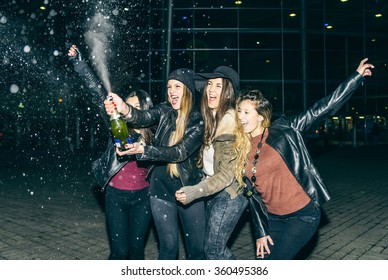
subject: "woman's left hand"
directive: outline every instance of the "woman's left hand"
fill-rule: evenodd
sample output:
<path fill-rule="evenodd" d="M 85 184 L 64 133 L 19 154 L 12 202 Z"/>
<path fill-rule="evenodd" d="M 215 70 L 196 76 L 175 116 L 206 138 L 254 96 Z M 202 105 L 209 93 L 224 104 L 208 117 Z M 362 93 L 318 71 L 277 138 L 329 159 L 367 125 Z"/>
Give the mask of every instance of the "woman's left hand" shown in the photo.
<path fill-rule="evenodd" d="M 125 147 L 128 150 L 122 151 L 120 151 L 117 147 L 116 149 L 116 153 L 120 156 L 129 155 L 140 154 L 144 153 L 144 149 L 143 144 L 142 146 L 140 142 L 136 142 L 132 144 L 126 144 Z"/>
<path fill-rule="evenodd" d="M 175 194 L 176 200 L 182 203 L 184 203 L 186 200 L 186 196 L 183 190 L 182 189 L 178 189 L 180 190 L 177 190 Z"/>
<path fill-rule="evenodd" d="M 367 64 L 368 58 L 364 58 L 360 63 L 357 69 L 357 73 L 358 71 L 363 77 L 366 76 L 372 76 L 372 72 L 371 69 L 373 69 L 375 65 L 368 63 Z"/>
<path fill-rule="evenodd" d="M 268 235 L 269 236 L 265 236 L 256 240 L 256 254 L 257 258 L 259 258 L 264 259 L 264 255 L 269 254 L 271 253 L 268 243 L 269 243 L 272 245 L 274 245 L 274 243 L 271 237 Z"/>

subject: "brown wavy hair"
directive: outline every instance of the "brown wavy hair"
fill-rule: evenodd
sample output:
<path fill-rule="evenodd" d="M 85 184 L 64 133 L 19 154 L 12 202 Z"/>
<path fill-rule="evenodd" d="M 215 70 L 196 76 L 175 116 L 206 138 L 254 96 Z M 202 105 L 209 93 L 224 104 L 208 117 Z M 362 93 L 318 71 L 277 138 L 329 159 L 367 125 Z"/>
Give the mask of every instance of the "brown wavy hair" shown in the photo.
<path fill-rule="evenodd" d="M 204 141 L 200 148 L 199 157 L 197 165 L 199 168 L 203 168 L 203 152 L 206 147 L 209 147 L 214 138 L 216 132 L 219 124 L 221 120 L 224 116 L 227 111 L 235 107 L 235 94 L 232 83 L 229 80 L 222 78 L 222 91 L 220 97 L 219 106 L 214 117 L 212 111 L 208 105 L 208 101 L 206 91 L 208 84 L 204 87 L 202 96 L 201 101 L 201 110 L 205 126 L 204 133 Z"/>

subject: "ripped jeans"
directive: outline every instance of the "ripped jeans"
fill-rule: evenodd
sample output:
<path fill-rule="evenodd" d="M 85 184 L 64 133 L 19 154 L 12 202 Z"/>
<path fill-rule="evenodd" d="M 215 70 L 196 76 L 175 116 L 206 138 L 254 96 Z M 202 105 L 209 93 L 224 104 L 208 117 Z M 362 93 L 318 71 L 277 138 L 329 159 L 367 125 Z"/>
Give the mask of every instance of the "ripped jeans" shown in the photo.
<path fill-rule="evenodd" d="M 319 207 L 315 205 L 313 201 L 310 201 L 305 207 L 293 213 L 285 215 L 276 215 L 269 213 L 268 227 L 270 235 L 275 245 L 269 245 L 271 251 L 271 255 L 265 255 L 265 259 L 270 260 L 292 260 L 297 254 L 309 241 L 313 236 L 318 228 L 319 224 L 320 224 L 321 212 Z"/>

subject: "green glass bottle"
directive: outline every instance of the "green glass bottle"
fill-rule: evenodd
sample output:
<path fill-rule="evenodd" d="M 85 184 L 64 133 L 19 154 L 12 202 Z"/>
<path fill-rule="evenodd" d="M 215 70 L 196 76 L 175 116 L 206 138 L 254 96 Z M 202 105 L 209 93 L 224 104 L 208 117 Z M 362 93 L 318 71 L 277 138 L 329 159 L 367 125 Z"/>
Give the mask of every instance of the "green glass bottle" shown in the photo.
<path fill-rule="evenodd" d="M 111 132 L 113 136 L 116 147 L 117 147 L 122 151 L 126 150 L 125 148 L 125 144 L 132 144 L 132 140 L 130 136 L 129 137 L 129 133 L 127 125 L 125 121 L 117 110 L 114 110 L 113 114 L 110 115 L 111 131 Z M 108 100 L 110 99 L 108 96 Z"/>

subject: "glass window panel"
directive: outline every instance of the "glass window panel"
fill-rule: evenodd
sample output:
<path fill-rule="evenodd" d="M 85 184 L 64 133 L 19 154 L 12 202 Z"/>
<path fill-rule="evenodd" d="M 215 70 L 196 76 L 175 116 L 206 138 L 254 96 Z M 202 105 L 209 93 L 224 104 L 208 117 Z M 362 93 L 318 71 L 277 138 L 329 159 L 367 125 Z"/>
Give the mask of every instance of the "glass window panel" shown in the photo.
<path fill-rule="evenodd" d="M 326 12 L 326 18 L 325 23 L 330 25 L 334 27 L 327 32 L 351 32 L 349 33 L 359 32 L 359 30 L 362 30 L 363 24 L 363 14 L 359 12 L 349 14 L 350 11 L 346 10 L 347 11 Z"/>
<path fill-rule="evenodd" d="M 234 49 L 238 47 L 237 42 L 237 31 L 226 32 L 214 31 L 208 30 L 210 31 L 202 32 L 196 32 L 195 44 L 195 48 L 198 49 L 220 48 L 225 49 Z"/>
<path fill-rule="evenodd" d="M 344 79 L 357 68 L 352 68 L 354 69 L 349 68 L 350 73 L 347 73 L 347 68 L 351 66 L 348 65 L 348 59 L 344 52 L 327 51 L 326 54 L 326 69 L 327 67 L 326 73 L 326 77 L 328 80 L 341 81 Z"/>
<path fill-rule="evenodd" d="M 216 67 L 224 65 L 231 67 L 238 72 L 238 51 L 222 50 L 210 50 L 208 51 L 196 51 L 196 57 L 205 57 L 209 58 L 205 60 L 196 60 L 196 65 L 195 72 L 212 72 Z"/>
<path fill-rule="evenodd" d="M 305 14 L 306 20 L 306 29 L 309 30 L 315 29 L 320 30 L 322 30 L 324 26 L 325 21 L 323 17 L 323 12 L 318 10 L 306 10 L 306 16 Z"/>
<path fill-rule="evenodd" d="M 347 43 L 347 38 L 343 36 L 342 36 L 327 34 L 326 36 L 325 45 L 321 47 L 326 47 L 326 49 L 329 49 L 333 51 L 336 50 L 342 50 L 342 51 L 346 49 L 348 44 Z"/>
<path fill-rule="evenodd" d="M 283 27 L 288 29 L 291 28 L 300 28 L 301 15 L 301 11 L 298 9 L 284 9 L 283 14 Z"/>
<path fill-rule="evenodd" d="M 195 11 L 195 27 L 198 28 L 237 28 L 237 10 L 233 9 L 199 9 Z"/>
<path fill-rule="evenodd" d="M 283 36 L 284 43 L 284 47 L 286 50 L 301 49 L 301 41 L 300 34 L 297 32 L 293 33 L 284 33 Z"/>
<path fill-rule="evenodd" d="M 258 31 L 259 32 L 249 33 L 240 33 L 240 48 L 243 49 L 254 49 L 258 50 L 267 49 L 280 49 L 281 47 L 281 40 L 282 42 L 281 34 L 280 32 L 270 33 L 262 33 Z"/>
<path fill-rule="evenodd" d="M 199 7 L 201 8 L 205 7 L 210 8 L 237 8 L 241 6 L 242 5 L 236 5 L 234 0 L 230 1 L 220 0 L 210 0 L 212 1 L 206 0 L 196 0 L 195 3 L 195 7 Z M 248 1 L 244 1 L 242 2 L 246 2 Z"/>
<path fill-rule="evenodd" d="M 281 28 L 281 14 L 279 9 L 249 9 L 247 10 L 239 10 L 240 16 L 240 28 Z"/>
<path fill-rule="evenodd" d="M 155 29 L 163 28 L 164 25 L 166 25 L 167 15 L 166 10 L 156 10 L 154 9 L 150 11 L 149 20 L 150 18 L 150 25 Z"/>
<path fill-rule="evenodd" d="M 306 104 L 307 108 L 311 107 L 313 104 L 322 98 L 325 97 L 324 83 L 321 81 L 312 81 L 307 83 L 307 87 Z"/>
<path fill-rule="evenodd" d="M 323 52 L 319 51 L 309 51 L 307 54 L 307 80 L 310 80 L 323 79 L 324 75 L 324 59 Z"/>
<path fill-rule="evenodd" d="M 285 84 L 284 97 L 284 113 L 288 115 L 292 115 L 297 114 L 303 111 L 303 94 L 302 87 L 300 83 L 296 84 L 292 83 L 287 83 Z M 277 99 L 277 105 L 278 109 L 281 106 L 279 102 L 282 100 L 279 96 L 279 99 Z"/>
<path fill-rule="evenodd" d="M 300 9 L 301 5 L 301 1 L 299 0 L 286 0 L 288 1 L 283 1 L 283 8 L 286 9 Z M 306 7 L 308 6 L 307 3 L 314 2 L 310 0 L 311 1 L 305 1 L 306 3 Z M 269 1 L 272 2 L 276 2 L 274 1 Z"/>
<path fill-rule="evenodd" d="M 186 68 L 193 69 L 193 51 L 191 50 L 172 50 L 171 54 L 171 58 L 170 62 L 171 64 L 171 70 L 173 70 L 179 68 Z"/>
<path fill-rule="evenodd" d="M 283 65 L 284 71 L 284 79 L 287 80 L 293 79 L 297 80 L 301 78 L 301 69 L 302 71 L 301 62 L 302 64 L 301 51 L 299 50 L 293 51 L 289 51 L 285 50 L 284 53 L 284 67 Z"/>
<path fill-rule="evenodd" d="M 153 32 L 151 35 L 151 44 L 150 48 L 154 50 L 156 50 L 165 49 L 167 45 L 167 33 L 160 31 L 156 31 L 158 32 Z"/>
<path fill-rule="evenodd" d="M 241 65 L 240 76 L 246 79 L 272 79 L 281 79 L 281 51 L 241 51 L 240 54 Z"/>
<path fill-rule="evenodd" d="M 175 49 L 192 49 L 193 47 L 193 34 L 189 32 L 174 32 L 172 36 L 172 48 Z"/>
<path fill-rule="evenodd" d="M 323 50 L 325 42 L 324 43 L 324 38 L 323 33 L 316 33 L 314 34 L 309 34 L 306 39 L 307 41 L 307 49 L 310 50 Z"/>
<path fill-rule="evenodd" d="M 183 29 L 188 28 L 192 28 L 193 26 L 194 21 L 193 20 L 193 10 L 187 9 L 183 9 L 185 10 L 174 10 L 173 15 L 173 20 L 172 24 L 174 29 L 178 29 L 181 28 Z"/>

